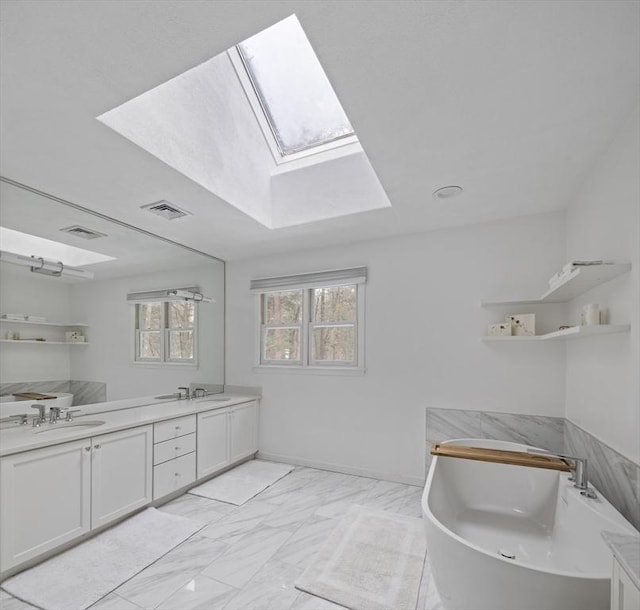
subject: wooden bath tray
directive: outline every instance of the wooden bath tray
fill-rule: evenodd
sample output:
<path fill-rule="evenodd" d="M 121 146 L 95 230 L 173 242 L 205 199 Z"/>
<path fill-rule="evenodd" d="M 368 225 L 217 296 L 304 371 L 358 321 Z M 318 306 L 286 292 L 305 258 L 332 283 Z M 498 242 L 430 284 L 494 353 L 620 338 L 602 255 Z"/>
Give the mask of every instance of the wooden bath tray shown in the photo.
<path fill-rule="evenodd" d="M 50 395 L 34 392 L 21 392 L 19 393 L 15 393 L 12 395 L 19 398 L 23 398 L 31 400 L 40 400 L 55 399 L 57 396 Z"/>
<path fill-rule="evenodd" d="M 564 461 L 558 457 L 525 453 L 523 452 L 493 449 L 454 445 L 443 445 L 439 443 L 432 444 L 430 453 L 437 456 L 458 458 L 489 462 L 540 468 L 571 472 L 571 467 Z"/>

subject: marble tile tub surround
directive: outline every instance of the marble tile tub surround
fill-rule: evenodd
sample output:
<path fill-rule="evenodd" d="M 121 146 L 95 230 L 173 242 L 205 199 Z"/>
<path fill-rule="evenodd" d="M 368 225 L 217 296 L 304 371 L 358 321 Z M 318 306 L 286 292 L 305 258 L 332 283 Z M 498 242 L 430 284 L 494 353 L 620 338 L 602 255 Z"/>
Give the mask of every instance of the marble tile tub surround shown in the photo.
<path fill-rule="evenodd" d="M 0 395 L 11 395 L 15 393 L 31 391 L 34 392 L 73 393 L 73 406 L 78 406 L 106 401 L 106 383 L 102 382 L 70 380 L 52 380 L 50 381 L 39 381 L 17 382 L 4 383 L 0 384 Z"/>
<path fill-rule="evenodd" d="M 640 465 L 636 464 L 576 425 L 569 420 L 565 420 L 564 432 L 565 452 L 570 455 L 583 456 L 587 458 L 589 471 L 588 475 L 591 482 L 605 497 L 636 529 L 640 530 Z"/>
<path fill-rule="evenodd" d="M 426 464 L 427 472 L 431 462 L 430 447 L 433 442 L 456 438 L 477 438 L 501 440 L 523 443 L 566 454 L 586 457 L 588 461 L 589 479 L 604 496 L 635 528 L 640 530 L 640 466 L 615 451 L 565 418 L 451 409 L 426 408 Z"/>

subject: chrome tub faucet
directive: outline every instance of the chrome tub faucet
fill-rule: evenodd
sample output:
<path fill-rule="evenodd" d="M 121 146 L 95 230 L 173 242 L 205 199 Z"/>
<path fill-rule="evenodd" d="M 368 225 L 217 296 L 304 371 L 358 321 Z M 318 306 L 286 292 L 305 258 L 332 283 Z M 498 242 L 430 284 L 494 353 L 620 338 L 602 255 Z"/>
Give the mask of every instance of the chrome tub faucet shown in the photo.
<path fill-rule="evenodd" d="M 574 483 L 574 487 L 580 490 L 583 496 L 593 499 L 597 498 L 596 493 L 588 486 L 587 459 L 544 450 L 532 449 L 527 449 L 527 453 L 552 456 L 559 458 L 570 468 L 571 476 L 569 480 Z"/>

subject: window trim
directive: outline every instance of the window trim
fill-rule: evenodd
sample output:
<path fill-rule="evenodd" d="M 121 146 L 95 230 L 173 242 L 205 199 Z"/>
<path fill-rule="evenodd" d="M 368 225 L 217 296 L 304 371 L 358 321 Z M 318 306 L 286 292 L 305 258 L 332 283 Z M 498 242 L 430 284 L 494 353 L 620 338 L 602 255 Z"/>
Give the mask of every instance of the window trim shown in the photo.
<path fill-rule="evenodd" d="M 277 167 L 315 155 L 321 155 L 316 162 L 323 161 L 325 156 L 329 159 L 334 158 L 334 151 L 348 146 L 357 150 L 361 150 L 358 139 L 355 133 L 339 137 L 325 143 L 307 148 L 290 154 L 283 154 L 273 132 L 273 128 L 267 116 L 261 100 L 256 91 L 255 86 L 239 50 L 234 46 L 227 50 L 227 54 L 262 132 L 272 157 Z"/>
<path fill-rule="evenodd" d="M 339 281 L 329 281 L 325 284 L 320 282 L 313 284 L 304 281 L 296 285 L 282 286 L 275 288 L 251 289 L 254 294 L 254 364 L 253 371 L 258 372 L 305 372 L 313 374 L 364 374 L 366 370 L 365 363 L 365 289 L 366 269 L 359 267 L 359 271 L 364 270 L 364 278 L 354 276 L 350 279 L 345 278 Z M 301 333 L 300 342 L 301 360 L 288 363 L 284 361 L 262 361 L 264 327 L 280 327 L 281 325 L 263 325 L 263 295 L 269 293 L 303 290 L 303 317 L 300 325 Z M 313 360 L 311 352 L 311 330 L 316 326 L 342 326 L 355 326 L 355 362 L 346 363 L 338 362 L 327 363 Z M 312 320 L 311 303 L 311 291 L 316 288 L 326 288 L 347 285 L 356 285 L 356 322 L 347 321 L 335 322 L 316 322 Z M 307 274 L 311 277 L 321 276 L 321 274 Z M 281 326 L 297 327 L 297 325 L 286 324 Z M 304 276 L 291 276 L 297 279 L 304 278 Z M 284 278 L 272 278 L 277 281 Z"/>
<path fill-rule="evenodd" d="M 144 305 L 145 301 L 131 302 L 130 328 L 132 335 L 130 355 L 130 364 L 138 366 L 164 367 L 173 366 L 199 368 L 199 343 L 198 339 L 199 319 L 199 309 L 198 302 L 194 300 L 194 322 L 192 327 L 182 329 L 165 326 L 168 322 L 168 304 L 176 299 L 159 299 L 155 301 L 147 301 L 147 304 L 151 302 L 162 303 L 162 317 L 160 330 L 142 330 L 138 327 L 139 321 L 139 306 Z M 193 330 L 193 358 L 188 360 L 184 359 L 170 359 L 169 333 L 182 330 Z M 160 350 L 162 357 L 158 359 L 140 358 L 140 332 L 160 332 Z"/>

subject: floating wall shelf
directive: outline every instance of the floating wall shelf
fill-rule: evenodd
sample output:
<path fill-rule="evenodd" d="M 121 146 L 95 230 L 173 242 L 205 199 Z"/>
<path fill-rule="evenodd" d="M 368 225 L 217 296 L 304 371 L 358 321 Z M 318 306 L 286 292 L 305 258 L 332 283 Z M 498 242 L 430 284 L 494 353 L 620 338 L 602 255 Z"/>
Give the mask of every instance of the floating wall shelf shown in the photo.
<path fill-rule="evenodd" d="M 544 293 L 541 297 L 527 300 L 502 300 L 482 301 L 481 306 L 486 307 L 511 306 L 544 304 L 565 303 L 603 283 L 631 270 L 631 263 L 617 263 L 615 264 L 608 264 L 580 266 L 572 270 L 561 283 Z"/>
<path fill-rule="evenodd" d="M 482 342 L 510 342 L 512 343 L 538 341 L 557 340 L 564 340 L 582 338 L 589 336 L 629 332 L 631 326 L 627 324 L 623 325 L 605 325 L 583 326 L 576 326 L 542 335 L 528 336 L 488 336 L 482 337 Z"/>
<path fill-rule="evenodd" d="M 0 318 L 0 322 L 8 323 L 13 324 L 27 324 L 43 326 L 68 327 L 88 327 L 88 324 L 82 323 L 67 323 L 39 321 L 25 320 L 16 320 L 4 318 Z"/>
<path fill-rule="evenodd" d="M 76 342 L 56 341 L 52 341 L 46 340 L 42 341 L 26 339 L 22 340 L 22 339 L 15 340 L 11 339 L 1 339 L 0 343 L 27 344 L 54 345 L 89 345 L 89 342 Z"/>

